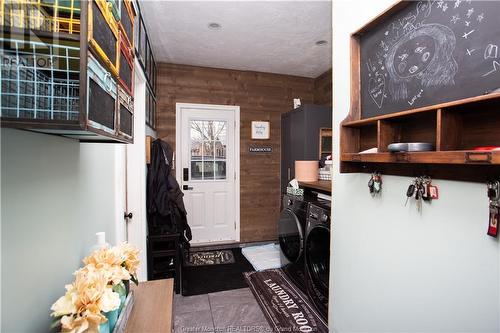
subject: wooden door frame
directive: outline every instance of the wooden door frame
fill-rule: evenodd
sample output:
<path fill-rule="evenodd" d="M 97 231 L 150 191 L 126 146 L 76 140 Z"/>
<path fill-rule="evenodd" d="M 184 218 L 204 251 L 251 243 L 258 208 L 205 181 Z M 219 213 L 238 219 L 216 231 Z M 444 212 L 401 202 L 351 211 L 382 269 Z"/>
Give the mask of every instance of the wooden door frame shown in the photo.
<path fill-rule="evenodd" d="M 208 104 L 186 103 L 176 103 L 176 141 L 175 154 L 177 157 L 175 160 L 176 177 L 181 184 L 182 180 L 182 174 L 181 155 L 176 153 L 181 151 L 182 147 L 182 137 L 180 129 L 182 125 L 181 120 L 181 115 L 182 109 L 187 108 L 204 109 L 208 111 L 213 110 L 217 110 L 232 111 L 234 114 L 234 153 L 235 159 L 234 163 L 235 175 L 234 187 L 235 203 L 235 242 L 239 243 L 241 238 L 240 233 L 240 106 L 232 105 L 218 105 Z M 209 243 L 197 243 L 196 246 L 208 244 L 222 243 L 220 242 L 211 242 Z M 233 242 L 225 242 L 229 244 Z"/>

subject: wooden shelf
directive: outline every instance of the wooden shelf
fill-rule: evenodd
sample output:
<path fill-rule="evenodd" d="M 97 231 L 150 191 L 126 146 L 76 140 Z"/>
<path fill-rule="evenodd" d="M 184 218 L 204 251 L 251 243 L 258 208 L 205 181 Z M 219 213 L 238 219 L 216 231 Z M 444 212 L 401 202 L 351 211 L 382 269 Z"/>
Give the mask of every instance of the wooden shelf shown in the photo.
<path fill-rule="evenodd" d="M 482 165 L 486 164 L 493 165 L 500 165 L 500 151 L 434 151 L 432 152 L 414 152 L 392 153 L 387 152 L 366 154 L 352 153 L 343 153 L 341 156 L 341 161 L 346 162 L 386 163 L 413 163 L 436 164 L 477 164 Z"/>
<path fill-rule="evenodd" d="M 313 182 L 305 182 L 299 181 L 299 186 L 306 188 L 309 188 L 318 190 L 331 193 L 332 185 L 331 181 L 321 180 Z"/>
<path fill-rule="evenodd" d="M 174 283 L 173 279 L 155 280 L 154 281 L 140 282 L 139 286 L 131 285 L 132 290 L 135 292 L 135 303 L 126 326 L 125 333 L 144 332 L 171 332 L 172 326 L 173 296 L 173 291 Z"/>
<path fill-rule="evenodd" d="M 379 120 L 387 120 L 400 118 L 402 117 L 416 115 L 420 113 L 437 111 L 435 110 L 450 108 L 454 106 L 464 106 L 468 104 L 472 104 L 476 102 L 499 99 L 500 97 L 500 93 L 491 93 L 491 94 L 470 98 L 449 102 L 431 106 L 414 109 L 407 110 L 405 111 L 368 118 L 356 120 L 344 121 L 341 126 L 350 127 L 361 127 L 371 125 L 376 125 Z"/>
<path fill-rule="evenodd" d="M 18 36 L 32 36 L 34 35 L 40 38 L 51 40 L 63 40 L 67 41 L 80 42 L 80 33 L 72 33 L 72 34 L 64 32 L 52 32 L 40 30 L 32 29 L 23 29 L 15 27 L 5 26 L 1 27 L 4 38 L 9 38 L 13 35 Z"/>

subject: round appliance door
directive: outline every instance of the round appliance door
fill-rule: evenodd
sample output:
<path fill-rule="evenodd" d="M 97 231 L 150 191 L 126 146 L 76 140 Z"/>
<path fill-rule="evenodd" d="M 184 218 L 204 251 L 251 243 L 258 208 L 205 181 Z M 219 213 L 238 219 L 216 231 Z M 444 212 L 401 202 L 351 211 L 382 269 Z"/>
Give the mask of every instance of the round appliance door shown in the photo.
<path fill-rule="evenodd" d="M 329 229 L 323 226 L 316 226 L 309 231 L 306 241 L 306 265 L 313 283 L 318 288 L 325 292 L 328 290 L 329 276 L 330 250 L 330 233 Z"/>
<path fill-rule="evenodd" d="M 293 263 L 297 262 L 301 256 L 303 251 L 303 231 L 300 222 L 296 215 L 290 209 L 286 209 L 281 212 L 279 221 L 278 230 L 278 234 L 281 251 L 288 260 Z"/>

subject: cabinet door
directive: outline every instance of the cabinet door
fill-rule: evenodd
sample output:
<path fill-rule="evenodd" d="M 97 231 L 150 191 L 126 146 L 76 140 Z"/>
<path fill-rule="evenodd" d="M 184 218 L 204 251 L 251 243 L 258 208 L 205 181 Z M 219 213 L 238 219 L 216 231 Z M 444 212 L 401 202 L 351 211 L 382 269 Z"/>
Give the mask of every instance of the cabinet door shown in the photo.
<path fill-rule="evenodd" d="M 306 129 L 304 135 L 304 147 L 305 149 L 304 154 L 304 158 L 308 160 L 319 160 L 319 140 L 320 128 L 332 128 L 332 109 L 329 107 L 313 105 L 308 105 L 305 111 L 305 119 Z"/>
<path fill-rule="evenodd" d="M 286 188 L 289 181 L 288 176 L 289 178 L 290 162 L 290 151 L 289 147 L 290 137 L 290 118 L 288 114 L 283 114 L 281 118 L 281 187 L 282 193 L 286 193 Z"/>
<path fill-rule="evenodd" d="M 291 179 L 295 178 L 295 160 L 304 160 L 306 157 L 304 153 L 305 145 L 306 144 L 304 140 L 305 136 L 305 129 L 304 112 L 302 108 L 290 113 L 290 138 L 289 143 L 290 157 Z"/>

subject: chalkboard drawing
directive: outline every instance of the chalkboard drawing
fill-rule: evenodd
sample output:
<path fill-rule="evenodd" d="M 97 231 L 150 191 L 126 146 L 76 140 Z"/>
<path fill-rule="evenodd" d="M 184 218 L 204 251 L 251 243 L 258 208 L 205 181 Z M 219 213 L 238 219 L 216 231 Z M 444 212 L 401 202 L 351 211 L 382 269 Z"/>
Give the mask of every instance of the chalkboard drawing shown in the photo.
<path fill-rule="evenodd" d="M 386 66 L 389 76 L 388 88 L 394 100 L 400 100 L 408 98 L 408 85 L 412 82 L 420 82 L 422 87 L 446 86 L 454 85 L 454 78 L 458 67 L 457 63 L 453 57 L 453 52 L 456 45 L 456 39 L 455 35 L 451 29 L 441 24 L 425 24 L 401 37 L 397 42 L 392 45 L 387 54 L 386 61 Z"/>
<path fill-rule="evenodd" d="M 469 56 L 472 56 L 473 52 L 477 50 L 475 49 L 468 49 L 467 47 L 466 51 Z"/>
<path fill-rule="evenodd" d="M 474 12 L 474 8 L 470 8 L 467 12 L 466 16 L 468 17 L 466 18 L 470 18 Z"/>
<path fill-rule="evenodd" d="M 481 76 L 484 77 L 485 77 L 496 72 L 500 72 L 500 63 L 497 61 L 493 61 L 493 69 L 486 73 Z"/>
<path fill-rule="evenodd" d="M 494 44 L 490 44 L 485 48 L 484 57 L 485 60 L 490 59 L 496 59 L 498 55 L 498 46 Z"/>
<path fill-rule="evenodd" d="M 377 72 L 374 76 L 370 78 L 369 83 L 369 92 L 370 96 L 376 104 L 378 106 L 379 110 L 382 106 L 385 95 L 385 79 L 384 75 Z"/>
<path fill-rule="evenodd" d="M 474 32 L 476 30 L 474 29 L 468 32 L 466 32 L 461 36 L 465 39 L 468 39 L 468 36 Z"/>

